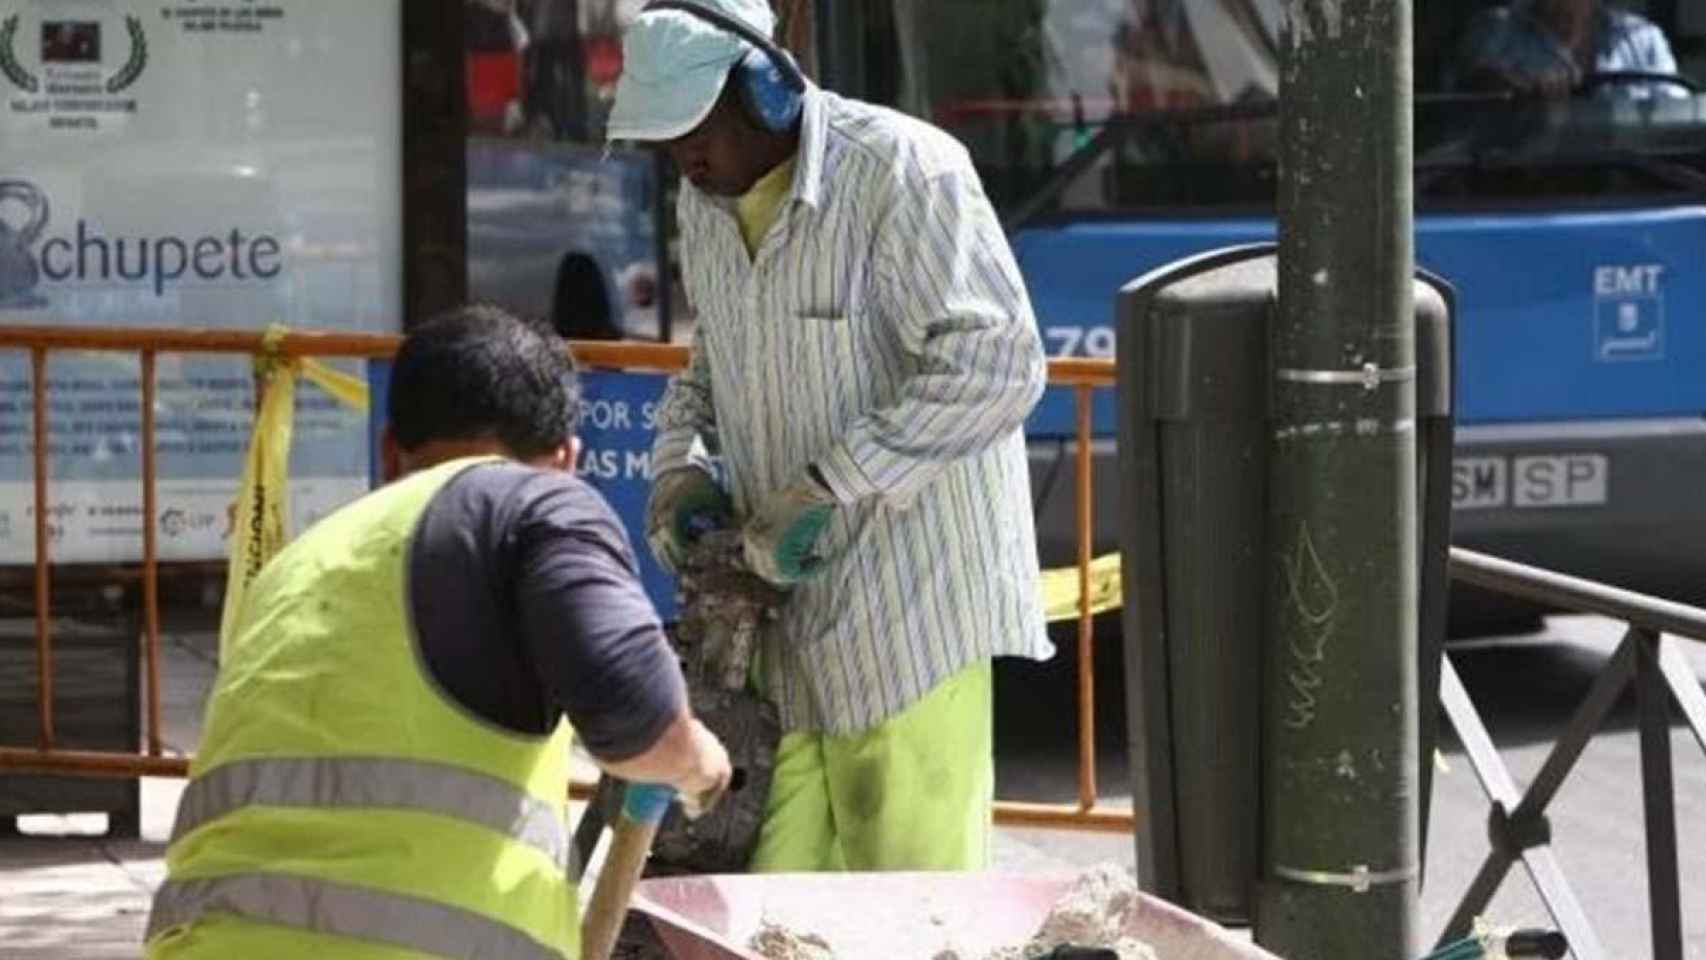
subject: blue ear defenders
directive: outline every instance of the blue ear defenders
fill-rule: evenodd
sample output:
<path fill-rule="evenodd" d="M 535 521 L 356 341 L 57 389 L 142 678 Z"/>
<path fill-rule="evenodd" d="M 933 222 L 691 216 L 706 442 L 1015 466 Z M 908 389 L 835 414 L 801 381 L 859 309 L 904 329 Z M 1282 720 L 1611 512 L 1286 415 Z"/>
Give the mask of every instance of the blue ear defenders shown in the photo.
<path fill-rule="evenodd" d="M 753 47 L 731 68 L 730 81 L 735 84 L 737 98 L 753 122 L 762 129 L 775 133 L 786 132 L 797 122 L 803 107 L 803 96 L 807 86 L 805 78 L 789 54 L 770 39 L 740 20 L 691 0 L 654 0 L 641 11 L 676 10 L 693 15 L 749 42 Z"/>

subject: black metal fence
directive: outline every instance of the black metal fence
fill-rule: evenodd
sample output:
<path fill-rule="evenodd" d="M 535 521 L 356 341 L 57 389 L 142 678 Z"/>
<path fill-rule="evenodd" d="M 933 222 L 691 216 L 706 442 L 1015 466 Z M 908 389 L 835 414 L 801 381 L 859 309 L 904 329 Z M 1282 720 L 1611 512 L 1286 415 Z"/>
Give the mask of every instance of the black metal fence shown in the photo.
<path fill-rule="evenodd" d="M 1553 853 L 1547 808 L 1584 749 L 1622 694 L 1633 683 L 1637 701 L 1653 953 L 1654 960 L 1684 960 L 1670 726 L 1674 699 L 1701 749 L 1706 752 L 1706 694 L 1677 645 L 1693 641 L 1706 642 L 1706 611 L 1453 547 L 1449 560 L 1453 579 L 1564 610 L 1600 614 L 1626 623 L 1629 628 L 1525 792 L 1517 788 L 1447 654 L 1443 659 L 1440 692 L 1442 705 L 1490 802 L 1489 831 L 1492 848 L 1441 937 L 1441 945 L 1465 935 L 1490 902 L 1512 866 L 1520 860 L 1578 960 L 1610 959 Z"/>

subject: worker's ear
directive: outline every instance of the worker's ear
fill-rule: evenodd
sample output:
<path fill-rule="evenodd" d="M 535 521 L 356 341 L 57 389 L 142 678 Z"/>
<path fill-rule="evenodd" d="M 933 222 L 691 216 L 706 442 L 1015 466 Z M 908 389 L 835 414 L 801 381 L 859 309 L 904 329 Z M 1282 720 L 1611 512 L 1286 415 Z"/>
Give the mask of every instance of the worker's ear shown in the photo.
<path fill-rule="evenodd" d="M 381 453 L 382 479 L 383 483 L 390 483 L 402 476 L 401 452 L 390 425 L 386 424 L 382 429 L 381 440 Z"/>
<path fill-rule="evenodd" d="M 573 472 L 578 459 L 580 448 L 580 441 L 575 437 L 571 437 L 568 441 L 554 449 L 545 459 L 545 465 L 551 469 Z"/>

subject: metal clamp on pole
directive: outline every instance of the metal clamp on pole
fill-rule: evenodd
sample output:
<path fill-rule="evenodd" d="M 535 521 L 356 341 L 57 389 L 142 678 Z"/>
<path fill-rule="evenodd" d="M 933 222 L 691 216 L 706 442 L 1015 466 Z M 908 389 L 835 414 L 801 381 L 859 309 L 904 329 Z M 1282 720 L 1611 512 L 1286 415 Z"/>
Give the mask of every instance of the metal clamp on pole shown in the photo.
<path fill-rule="evenodd" d="M 1307 870 L 1277 865 L 1273 869 L 1276 876 L 1296 882 L 1317 885 L 1347 887 L 1358 893 L 1367 893 L 1372 887 L 1402 883 L 1418 877 L 1418 869 L 1415 865 L 1384 871 L 1371 871 L 1367 865 L 1359 864 L 1353 866 L 1349 872 L 1338 872 Z"/>
<path fill-rule="evenodd" d="M 1370 362 L 1355 370 L 1329 370 L 1281 368 L 1275 372 L 1280 381 L 1318 385 L 1338 385 L 1359 386 L 1371 392 L 1383 384 L 1415 381 L 1417 374 L 1417 367 L 1413 365 L 1393 368 L 1383 368 L 1374 363 Z"/>

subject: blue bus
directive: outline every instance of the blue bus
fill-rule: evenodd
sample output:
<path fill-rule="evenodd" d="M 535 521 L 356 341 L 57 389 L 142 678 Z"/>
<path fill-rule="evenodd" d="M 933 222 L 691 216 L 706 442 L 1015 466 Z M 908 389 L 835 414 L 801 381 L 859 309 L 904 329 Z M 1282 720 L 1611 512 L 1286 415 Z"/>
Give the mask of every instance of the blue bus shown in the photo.
<path fill-rule="evenodd" d="M 1574 90 L 1543 98 L 1481 82 L 1465 55 L 1501 15 L 1486 0 L 1430 0 L 1415 5 L 1417 260 L 1457 287 L 1455 543 L 1684 601 L 1706 602 L 1706 509 L 1692 499 L 1694 480 L 1706 470 L 1706 150 L 1706 0 L 1629 0 L 1621 6 L 1657 28 L 1676 64 L 1670 71 L 1580 73 Z M 1006 223 L 1052 355 L 1112 356 L 1114 292 L 1147 270 L 1210 249 L 1275 237 L 1279 0 L 775 0 L 784 40 L 823 86 L 924 117 L 966 143 Z M 574 89 L 543 101 L 575 104 L 574 122 L 544 122 L 546 150 L 597 148 L 620 51 L 612 40 L 640 5 L 626 0 L 540 0 L 515 7 L 536 19 L 553 6 L 574 8 L 573 50 L 544 72 Z M 607 278 L 650 243 L 657 309 L 676 321 L 635 323 L 629 335 L 683 339 L 692 308 L 682 299 L 669 250 L 670 177 L 626 179 L 631 206 L 551 229 L 599 233 L 598 223 L 626 223 L 627 241 L 584 241 Z M 1042 565 L 1067 566 L 1075 559 L 1072 396 L 1052 390 L 1029 424 Z M 472 177 L 488 158 L 470 154 L 471 292 L 504 300 L 532 288 L 536 312 L 574 313 L 544 267 L 525 285 L 485 272 L 489 206 Z M 1113 451 L 1113 406 L 1105 396 L 1096 411 L 1096 552 L 1117 550 L 1118 480 Z M 524 129 L 533 109 L 510 116 Z"/>
<path fill-rule="evenodd" d="M 1472 54 L 1512 13 L 1484 0 L 1429 0 L 1415 4 L 1415 181 L 1418 261 L 1457 289 L 1454 543 L 1675 599 L 1706 603 L 1706 509 L 1693 495 L 1706 470 L 1706 98 L 1706 0 L 1619 1 L 1657 31 L 1676 63 L 1671 70 L 1580 70 L 1573 90 L 1534 96 L 1483 76 Z M 820 5 L 824 85 L 905 110 L 944 127 L 969 146 L 1004 217 L 1052 353 L 1111 356 L 1114 294 L 1120 286 L 1154 267 L 1210 249 L 1275 237 L 1279 0 L 888 0 L 878 3 Z M 1064 447 L 1070 409 L 1051 397 L 1032 426 L 1045 565 L 1071 558 L 1071 484 L 1052 483 L 1050 439 Z M 1098 515 L 1111 520 L 1118 509 L 1115 464 L 1105 440 L 1098 454 Z M 1098 552 L 1118 547 L 1112 522 L 1098 523 Z M 1110 410 L 1101 409 L 1097 427 L 1111 438 Z"/>

